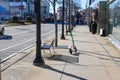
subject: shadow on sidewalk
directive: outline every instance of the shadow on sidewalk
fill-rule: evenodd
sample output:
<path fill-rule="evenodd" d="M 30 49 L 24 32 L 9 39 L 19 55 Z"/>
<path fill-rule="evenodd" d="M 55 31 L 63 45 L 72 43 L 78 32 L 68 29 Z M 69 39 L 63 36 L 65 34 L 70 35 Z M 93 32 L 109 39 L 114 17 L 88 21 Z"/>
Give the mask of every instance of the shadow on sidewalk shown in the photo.
<path fill-rule="evenodd" d="M 8 35 L 3 35 L 5 36 L 0 36 L 0 40 L 11 40 L 12 38 L 12 36 Z"/>
<path fill-rule="evenodd" d="M 112 44 L 108 44 L 104 43 L 106 44 L 101 44 L 98 42 L 89 41 L 85 41 L 75 40 L 75 44 L 77 42 L 85 43 L 96 44 L 97 44 L 109 46 L 114 46 Z M 67 40 L 72 41 L 70 39 Z"/>
<path fill-rule="evenodd" d="M 50 57 L 45 58 L 49 60 L 61 61 L 69 63 L 78 63 L 79 59 L 78 57 L 69 56 L 63 55 L 53 55 Z"/>
<path fill-rule="evenodd" d="M 61 77 L 62 79 L 62 75 L 64 75 L 75 78 L 81 80 L 87 80 L 87 79 L 77 76 L 76 75 L 65 72 L 63 71 L 65 70 L 62 71 L 55 69 L 48 65 L 45 65 L 40 68 L 43 68 L 48 69 L 59 73 L 62 74 Z"/>
<path fill-rule="evenodd" d="M 108 55 L 102 54 L 96 52 L 92 52 L 88 51 L 78 50 L 78 53 L 79 55 L 82 54 L 95 57 L 101 59 L 108 60 L 112 60 L 113 59 L 118 62 L 120 62 L 120 57 L 112 56 L 109 54 Z M 77 56 L 77 53 L 76 54 Z M 74 53 L 74 55 L 75 55 L 75 54 Z"/>

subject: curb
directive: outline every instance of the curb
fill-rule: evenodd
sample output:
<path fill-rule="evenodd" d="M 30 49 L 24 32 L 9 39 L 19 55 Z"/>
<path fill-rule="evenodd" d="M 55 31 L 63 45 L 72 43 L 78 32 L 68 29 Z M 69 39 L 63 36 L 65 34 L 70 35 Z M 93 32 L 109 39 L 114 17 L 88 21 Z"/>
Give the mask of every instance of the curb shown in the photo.
<path fill-rule="evenodd" d="M 21 52 L 18 53 L 20 54 L 16 53 L 14 55 L 7 58 L 5 58 L 7 59 L 3 61 L 1 65 L 1 72 L 5 71 L 5 70 L 19 61 L 25 57 L 30 54 L 34 51 L 34 46 L 33 46 L 28 49 L 27 47 L 27 51 L 25 48 L 25 51 Z"/>

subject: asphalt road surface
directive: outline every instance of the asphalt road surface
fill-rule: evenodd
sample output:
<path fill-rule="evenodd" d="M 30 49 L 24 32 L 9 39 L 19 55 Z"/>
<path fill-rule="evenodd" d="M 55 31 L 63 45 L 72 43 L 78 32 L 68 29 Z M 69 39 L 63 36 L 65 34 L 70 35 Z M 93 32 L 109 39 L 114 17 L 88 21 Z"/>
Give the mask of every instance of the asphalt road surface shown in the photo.
<path fill-rule="evenodd" d="M 30 47 L 35 45 L 36 39 L 36 25 L 22 25 L 20 26 L 15 26 L 5 27 L 5 34 L 4 36 L 0 36 L 0 57 L 2 61 L 3 61 L 16 54 L 21 52 Z M 42 40 L 49 36 L 54 35 L 55 35 L 55 28 L 54 24 L 42 24 L 41 27 L 41 34 Z M 61 25 L 58 26 L 59 32 L 61 29 Z"/>

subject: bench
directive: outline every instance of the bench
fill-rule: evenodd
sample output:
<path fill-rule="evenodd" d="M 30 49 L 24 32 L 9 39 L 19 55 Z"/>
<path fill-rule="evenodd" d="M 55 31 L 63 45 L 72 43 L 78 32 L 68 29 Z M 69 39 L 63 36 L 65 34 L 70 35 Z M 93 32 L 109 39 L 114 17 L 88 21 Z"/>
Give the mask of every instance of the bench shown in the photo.
<path fill-rule="evenodd" d="M 42 50 L 43 48 L 45 54 L 45 50 L 49 50 L 49 51 L 51 55 L 51 48 L 53 48 L 55 54 L 55 49 L 54 45 L 55 41 L 55 37 L 54 39 L 50 39 L 49 41 L 47 40 L 46 39 L 41 47 Z"/>

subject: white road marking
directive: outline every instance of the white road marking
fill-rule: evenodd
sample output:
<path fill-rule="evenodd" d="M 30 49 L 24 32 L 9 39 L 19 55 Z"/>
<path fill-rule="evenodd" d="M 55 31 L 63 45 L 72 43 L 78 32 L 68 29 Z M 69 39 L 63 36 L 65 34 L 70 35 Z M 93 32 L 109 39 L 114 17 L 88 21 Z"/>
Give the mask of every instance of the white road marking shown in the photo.
<path fill-rule="evenodd" d="M 49 34 L 53 32 L 55 32 L 53 31 L 55 30 L 51 31 L 47 33 L 42 34 L 41 36 Z"/>
<path fill-rule="evenodd" d="M 19 53 L 23 52 L 23 51 L 32 47 L 36 45 L 34 44 L 33 44 L 29 46 L 15 53 L 14 53 L 7 57 L 1 60 L 1 62 L 3 62 L 11 58 Z M 16 45 L 11 46 L 7 48 L 0 50 L 1 51 L 3 51 L 9 49 L 13 47 L 15 47 L 22 44 L 26 43 L 26 42 L 34 40 L 36 38 L 32 38 L 32 39 L 26 41 Z M 55 32 L 53 31 L 55 30 L 51 31 L 47 33 L 41 35 L 41 36 L 49 34 L 53 32 Z"/>
<path fill-rule="evenodd" d="M 16 33 L 12 34 L 8 34 L 12 36 L 14 35 L 23 34 L 28 32 L 30 31 L 25 31 L 23 32 Z M 51 32 L 55 32 L 53 31 L 55 30 L 51 31 L 48 33 L 47 34 L 51 33 Z M 32 30 L 31 31 L 36 31 L 34 30 L 36 29 Z M 42 34 L 42 35 L 46 35 L 46 34 Z"/>
<path fill-rule="evenodd" d="M 8 34 L 13 36 L 14 35 L 23 34 L 29 32 L 29 31 L 25 31 L 23 32 L 16 33 L 12 34 Z M 32 30 L 30 31 L 35 31 L 36 30 Z"/>
<path fill-rule="evenodd" d="M 8 47 L 0 50 L 0 51 L 4 51 L 9 49 L 23 44 L 30 41 L 35 40 L 35 38 L 31 38 L 33 39 L 30 39 L 21 43 Z M 51 33 L 55 31 L 54 30 L 52 31 L 51 31 L 47 33 L 42 34 L 41 36 L 43 36 Z"/>
<path fill-rule="evenodd" d="M 31 45 L 21 50 L 16 53 L 14 53 L 7 57 L 1 60 L 1 63 L 5 61 L 18 54 L 19 53 L 23 52 L 25 50 L 30 48 L 34 46 L 36 44 L 32 44 L 34 45 Z"/>
<path fill-rule="evenodd" d="M 18 44 L 5 48 L 0 50 L 0 51 L 4 51 L 14 47 L 18 46 L 30 41 L 34 40 L 36 38 L 33 38 L 31 39 Z"/>

